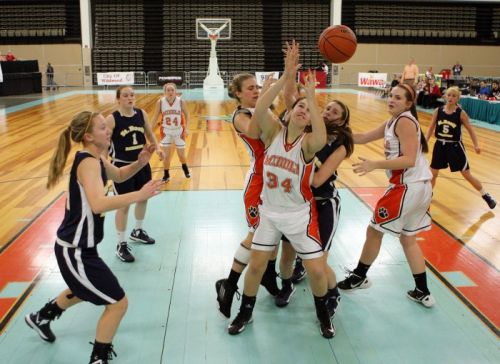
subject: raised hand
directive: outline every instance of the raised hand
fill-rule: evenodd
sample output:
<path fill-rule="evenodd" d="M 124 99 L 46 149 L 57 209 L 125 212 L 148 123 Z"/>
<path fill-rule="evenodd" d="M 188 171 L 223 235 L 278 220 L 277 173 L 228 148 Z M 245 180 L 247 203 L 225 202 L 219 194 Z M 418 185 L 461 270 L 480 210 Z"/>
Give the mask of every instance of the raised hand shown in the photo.
<path fill-rule="evenodd" d="M 302 66 L 299 62 L 300 53 L 299 50 L 299 43 L 294 40 L 293 39 L 291 44 L 287 42 L 286 47 L 283 51 L 285 55 L 285 69 L 284 71 L 285 75 L 295 77 L 296 73 Z"/>
<path fill-rule="evenodd" d="M 316 72 L 314 71 L 309 70 L 307 74 L 304 79 L 304 89 L 306 93 L 307 97 L 315 94 L 316 82 Z"/>

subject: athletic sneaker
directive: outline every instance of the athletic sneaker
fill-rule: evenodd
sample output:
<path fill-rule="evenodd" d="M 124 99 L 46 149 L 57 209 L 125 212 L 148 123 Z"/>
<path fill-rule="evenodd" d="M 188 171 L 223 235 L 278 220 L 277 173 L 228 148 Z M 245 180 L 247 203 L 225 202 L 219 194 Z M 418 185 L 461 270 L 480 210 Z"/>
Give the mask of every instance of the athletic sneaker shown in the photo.
<path fill-rule="evenodd" d="M 289 287 L 283 287 L 280 291 L 275 298 L 275 302 L 276 306 L 281 307 L 279 308 L 284 307 L 288 305 L 292 296 L 295 292 L 295 288 L 292 282 Z"/>
<path fill-rule="evenodd" d="M 220 279 L 215 284 L 217 295 L 217 300 L 219 304 L 219 311 L 227 318 L 231 318 L 231 308 L 234 295 L 236 293 L 239 300 L 239 292 L 237 291 L 238 287 L 234 287 L 228 284 L 228 279 Z"/>
<path fill-rule="evenodd" d="M 407 293 L 407 297 L 412 300 L 421 304 L 428 308 L 432 307 L 435 303 L 435 300 L 433 296 L 429 293 L 426 294 L 417 288 L 413 289 L 415 290 L 409 291 Z"/>
<path fill-rule="evenodd" d="M 117 244 L 117 247 L 116 254 L 119 259 L 125 262 L 134 262 L 135 260 L 134 256 L 131 253 L 131 249 L 125 241 Z"/>
<path fill-rule="evenodd" d="M 228 327 L 228 333 L 231 335 L 235 335 L 239 334 L 243 331 L 245 330 L 246 326 L 252 322 L 252 314 L 250 313 L 245 313 L 241 311 L 240 311 L 236 317 Z"/>
<path fill-rule="evenodd" d="M 334 324 L 332 323 L 330 318 L 328 316 L 328 319 L 322 320 L 320 320 L 320 331 L 321 335 L 325 338 L 330 339 L 334 337 L 336 332 Z"/>
<path fill-rule="evenodd" d="M 39 311 L 25 316 L 25 321 L 27 325 L 37 332 L 42 339 L 48 342 L 54 342 L 56 338 L 51 330 L 50 325 L 51 320 L 41 317 Z"/>
<path fill-rule="evenodd" d="M 155 244 L 155 239 L 151 238 L 144 229 L 133 229 L 132 233 L 131 231 L 130 239 L 134 241 L 143 243 L 144 244 Z"/>
<path fill-rule="evenodd" d="M 187 166 L 188 165 L 183 165 L 182 167 L 184 174 L 186 178 L 190 178 L 191 176 L 190 177 L 190 172 Z"/>
<path fill-rule="evenodd" d="M 341 299 L 341 298 L 340 294 L 339 296 L 335 296 L 329 297 L 326 304 L 327 306 L 328 312 L 331 318 L 332 319 L 333 319 Z"/>
<path fill-rule="evenodd" d="M 112 344 L 108 344 L 102 345 L 101 343 L 99 347 L 98 346 L 97 348 L 95 344 L 89 343 L 95 346 L 94 347 L 94 348 L 91 355 L 89 364 L 108 364 L 109 360 L 113 360 L 113 354 L 116 358 L 117 354 L 114 352 Z"/>
<path fill-rule="evenodd" d="M 349 290 L 361 288 L 361 289 L 368 288 L 371 284 L 367 277 L 361 277 L 356 274 L 352 271 L 347 271 L 348 274 L 344 280 L 339 282 L 338 283 L 337 287 L 343 290 Z"/>
<path fill-rule="evenodd" d="M 496 206 L 496 200 L 488 193 L 487 193 L 482 196 L 482 197 L 486 202 L 488 205 L 490 209 L 494 209 Z"/>
<path fill-rule="evenodd" d="M 306 275 L 306 271 L 304 267 L 300 258 L 297 258 L 295 264 L 295 265 L 291 279 L 293 281 L 291 282 L 296 284 L 304 279 Z"/>
<path fill-rule="evenodd" d="M 277 296 L 278 295 L 280 291 L 277 284 L 277 274 L 275 271 L 266 269 L 261 281 L 260 284 L 265 287 L 269 294 L 273 296 Z"/>
<path fill-rule="evenodd" d="M 166 183 L 170 180 L 169 176 L 163 176 L 162 178 L 162 182 Z"/>

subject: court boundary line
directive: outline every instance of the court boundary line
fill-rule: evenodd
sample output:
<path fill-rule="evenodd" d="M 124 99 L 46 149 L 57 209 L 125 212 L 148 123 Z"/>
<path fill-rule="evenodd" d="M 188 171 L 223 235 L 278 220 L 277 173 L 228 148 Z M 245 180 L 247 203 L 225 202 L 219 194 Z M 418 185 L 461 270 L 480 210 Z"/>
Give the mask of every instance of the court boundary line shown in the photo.
<path fill-rule="evenodd" d="M 443 276 L 426 258 L 425 260 L 425 264 L 432 272 L 454 295 L 495 335 L 500 339 L 500 331 L 493 322 L 466 297 Z M 433 218 L 432 221 L 435 224 L 447 234 L 455 241 L 459 242 L 459 244 L 483 261 L 483 257 L 479 255 L 462 242 L 453 234 L 446 229 L 443 229 L 440 224 L 436 223 Z M 346 186 L 345 188 L 360 201 L 372 211 L 374 210 L 371 205 L 349 187 Z M 375 188 L 380 189 L 385 187 L 367 187 L 370 188 Z M 363 187 L 354 187 L 358 189 Z M 491 263 L 487 262 L 490 267 Z M 494 266 L 493 268 L 498 271 Z"/>

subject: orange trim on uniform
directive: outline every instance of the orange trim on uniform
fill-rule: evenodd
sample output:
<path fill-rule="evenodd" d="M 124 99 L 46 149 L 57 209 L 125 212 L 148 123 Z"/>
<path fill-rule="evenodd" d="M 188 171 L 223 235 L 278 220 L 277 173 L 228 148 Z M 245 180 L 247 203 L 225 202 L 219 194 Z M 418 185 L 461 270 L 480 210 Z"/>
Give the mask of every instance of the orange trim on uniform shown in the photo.
<path fill-rule="evenodd" d="M 394 186 L 383 195 L 378 201 L 375 207 L 373 217 L 374 221 L 379 225 L 383 225 L 400 217 L 402 208 L 403 208 L 404 198 L 407 190 L 407 186 L 399 184 Z"/>

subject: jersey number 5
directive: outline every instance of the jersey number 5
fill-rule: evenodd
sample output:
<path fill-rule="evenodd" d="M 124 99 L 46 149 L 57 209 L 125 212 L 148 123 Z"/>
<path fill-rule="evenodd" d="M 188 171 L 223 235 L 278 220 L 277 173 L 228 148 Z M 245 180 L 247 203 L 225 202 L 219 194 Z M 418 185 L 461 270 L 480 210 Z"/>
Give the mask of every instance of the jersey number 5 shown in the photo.
<path fill-rule="evenodd" d="M 267 185 L 269 189 L 273 189 L 277 188 L 280 183 L 279 182 L 278 178 L 275 174 L 271 172 L 267 172 L 266 176 L 268 177 Z M 290 178 L 287 178 L 281 182 L 281 186 L 286 193 L 290 193 L 292 189 L 292 182 Z"/>

